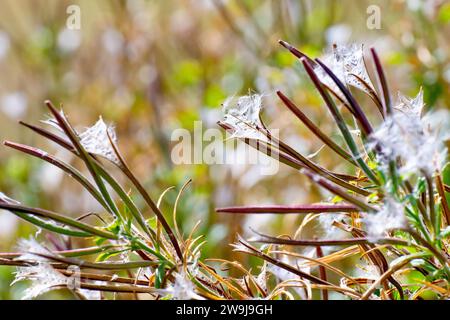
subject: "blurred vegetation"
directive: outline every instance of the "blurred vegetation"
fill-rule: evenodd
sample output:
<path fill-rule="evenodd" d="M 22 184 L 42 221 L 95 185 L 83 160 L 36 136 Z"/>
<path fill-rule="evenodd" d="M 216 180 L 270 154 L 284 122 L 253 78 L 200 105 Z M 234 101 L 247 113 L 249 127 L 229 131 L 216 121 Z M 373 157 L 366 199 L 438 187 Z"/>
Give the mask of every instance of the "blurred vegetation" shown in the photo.
<path fill-rule="evenodd" d="M 250 224 L 259 230 L 290 233 L 294 230 L 299 217 L 224 217 L 215 213 L 214 208 L 233 204 L 302 203 L 321 200 L 321 194 L 303 178 L 283 166 L 276 176 L 263 176 L 251 165 L 174 165 L 170 159 L 172 130 L 179 128 L 193 129 L 194 120 L 203 120 L 203 130 L 215 127 L 221 116 L 220 105 L 226 97 L 254 90 L 266 94 L 265 116 L 273 128 L 279 128 L 290 143 L 306 154 L 316 152 L 321 146 L 320 142 L 310 138 L 308 131 L 290 118 L 274 95 L 275 89 L 282 89 L 329 134 L 335 130 L 318 97 L 291 55 L 277 44 L 277 39 L 284 39 L 312 56 L 318 56 L 334 43 L 361 42 L 368 48 L 374 45 L 382 56 L 393 91 L 401 90 L 408 95 L 415 95 L 423 86 L 427 108 L 450 108 L 450 44 L 447 39 L 450 28 L 450 3 L 446 1 L 375 1 L 333 1 L 279 0 L 244 1 L 196 0 L 166 1 L 147 0 L 109 1 L 5 0 L 0 6 L 0 138 L 40 145 L 15 123 L 20 119 L 36 122 L 42 119 L 45 98 L 63 104 L 72 122 L 86 126 L 93 124 L 99 115 L 116 124 L 121 148 L 136 173 L 144 180 L 149 191 L 156 199 L 167 187 L 176 186 L 178 190 L 190 178 L 194 182 L 185 192 L 179 207 L 180 223 L 187 232 L 201 218 L 201 233 L 208 240 L 203 255 L 236 259 L 227 244 L 232 243 L 237 232 L 246 233 Z M 0 191 L 29 205 L 64 210 L 66 214 L 76 216 L 95 209 L 90 198 L 68 179 L 51 167 L 1 147 L 0 152 Z M 38 230 L 6 212 L 0 212 L 0 251 L 11 250 L 19 237 L 27 237 Z M 18 285 L 9 290 L 12 268 L 1 267 L 0 272 L 0 299 L 17 298 Z M 75 3 L 81 7 L 81 30 L 68 30 L 66 7 Z M 381 30 L 369 30 L 366 25 L 368 5 L 378 5 L 381 9 Z M 322 151 L 317 160 L 329 169 L 334 169 L 334 157 Z M 170 192 L 164 201 L 169 213 L 177 195 Z M 54 146 L 41 146 L 54 151 Z"/>

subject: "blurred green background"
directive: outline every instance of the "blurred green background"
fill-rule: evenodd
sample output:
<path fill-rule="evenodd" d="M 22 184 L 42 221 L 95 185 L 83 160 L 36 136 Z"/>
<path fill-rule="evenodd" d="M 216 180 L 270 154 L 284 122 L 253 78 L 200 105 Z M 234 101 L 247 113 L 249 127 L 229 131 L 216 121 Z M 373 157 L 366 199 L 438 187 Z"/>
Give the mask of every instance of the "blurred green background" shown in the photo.
<path fill-rule="evenodd" d="M 392 90 L 415 96 L 421 86 L 424 90 L 427 108 L 450 108 L 450 2 L 437 0 L 349 1 L 266 0 L 256 1 L 185 0 L 175 1 L 138 0 L 116 1 L 3 0 L 0 4 L 0 138 L 38 146 L 74 162 L 54 145 L 47 145 L 17 124 L 20 119 L 33 123 L 46 118 L 43 100 L 50 99 L 56 104 L 62 103 L 72 123 L 81 129 L 94 123 L 100 114 L 107 122 L 116 123 L 122 153 L 156 199 L 169 186 L 181 187 L 190 177 L 194 181 L 184 194 L 178 212 L 182 229 L 189 232 L 198 220 L 202 221 L 199 232 L 207 241 L 202 256 L 236 259 L 228 244 L 234 241 L 236 233 L 249 234 L 248 226 L 270 233 L 293 233 L 301 217 L 294 216 L 219 216 L 213 209 L 220 206 L 251 204 L 289 204 L 319 201 L 326 196 L 291 169 L 282 167 L 276 175 L 263 176 L 255 165 L 173 165 L 170 155 L 173 144 L 171 133 L 177 128 L 194 129 L 194 121 L 203 121 L 203 130 L 217 127 L 216 123 L 221 117 L 220 105 L 228 96 L 246 94 L 250 90 L 265 94 L 263 117 L 270 126 L 281 130 L 281 137 L 306 155 L 317 151 L 322 145 L 282 107 L 275 97 L 275 90 L 280 89 L 297 103 L 327 133 L 334 134 L 335 130 L 330 118 L 296 60 L 276 42 L 282 38 L 312 56 L 319 56 L 334 43 L 362 42 L 366 47 L 375 46 L 383 60 Z M 76 216 L 98 208 L 91 198 L 72 181 L 50 166 L 2 147 L 0 151 L 0 191 L 31 206 L 38 206 Z M 14 250 L 18 238 L 35 234 L 37 229 L 0 210 L 0 251 Z M 0 267 L 0 299 L 18 298 L 23 284 L 10 287 L 14 268 Z M 81 9 L 81 30 L 66 29 L 67 7 L 74 4 Z M 367 27 L 369 5 L 380 7 L 381 28 L 372 30 Z M 324 151 L 315 156 L 328 169 L 345 170 L 333 155 Z M 163 202 L 164 211 L 170 216 L 177 192 L 170 192 Z M 378 121 L 373 105 L 363 98 L 374 121 Z"/>

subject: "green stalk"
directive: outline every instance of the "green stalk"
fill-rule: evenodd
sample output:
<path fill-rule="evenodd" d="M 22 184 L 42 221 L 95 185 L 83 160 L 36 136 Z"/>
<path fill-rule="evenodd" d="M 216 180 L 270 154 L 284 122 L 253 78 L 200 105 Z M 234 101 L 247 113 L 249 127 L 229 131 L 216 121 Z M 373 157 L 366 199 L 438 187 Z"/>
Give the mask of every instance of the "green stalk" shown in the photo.
<path fill-rule="evenodd" d="M 63 235 L 74 237 L 92 237 L 92 234 L 87 232 L 81 231 L 72 230 L 62 227 L 56 225 L 42 220 L 37 217 L 24 213 L 18 211 L 8 210 L 12 213 L 26 221 L 27 221 L 38 227 Z"/>
<path fill-rule="evenodd" d="M 143 250 L 157 257 L 162 261 L 166 263 L 173 268 L 174 264 L 159 252 L 157 252 L 148 246 L 145 242 L 138 240 L 136 241 L 137 245 Z"/>
<path fill-rule="evenodd" d="M 38 208 L 31 208 L 16 204 L 12 204 L 8 203 L 0 202 L 0 208 L 6 210 L 14 212 L 19 212 L 36 216 L 44 217 L 55 221 L 78 229 L 84 231 L 88 233 L 92 236 L 97 236 L 108 239 L 118 239 L 118 236 L 108 231 L 103 231 L 95 228 L 91 226 L 68 217 L 46 210 Z"/>
<path fill-rule="evenodd" d="M 39 253 L 32 253 L 37 255 L 57 262 L 64 263 L 68 265 L 76 265 L 85 268 L 103 270 L 124 270 L 142 268 L 156 266 L 161 262 L 158 261 L 143 261 L 121 262 L 111 262 L 95 263 L 77 259 L 73 258 L 63 257 L 56 256 Z"/>
<path fill-rule="evenodd" d="M 74 257 L 87 256 L 103 252 L 112 248 L 117 247 L 122 247 L 120 246 L 111 245 L 107 245 L 105 246 L 96 247 L 92 247 L 77 249 L 67 250 L 55 251 L 51 251 L 51 253 L 62 256 L 63 257 L 73 258 Z M 5 258 L 5 257 L 13 259 L 18 257 L 22 255 L 22 253 L 8 253 L 6 254 L 0 253 L 0 258 Z"/>

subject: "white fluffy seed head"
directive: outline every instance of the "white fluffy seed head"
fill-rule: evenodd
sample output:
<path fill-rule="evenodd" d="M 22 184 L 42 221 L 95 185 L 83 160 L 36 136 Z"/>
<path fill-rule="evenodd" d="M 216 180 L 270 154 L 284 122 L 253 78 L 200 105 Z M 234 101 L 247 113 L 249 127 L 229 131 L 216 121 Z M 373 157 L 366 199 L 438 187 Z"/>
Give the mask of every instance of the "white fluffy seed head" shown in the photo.
<path fill-rule="evenodd" d="M 260 272 L 256 278 L 255 279 L 255 280 L 259 287 L 260 287 L 265 291 L 267 291 L 267 283 L 268 279 L 267 268 L 267 263 L 265 262 L 261 268 Z"/>
<path fill-rule="evenodd" d="M 362 220 L 366 227 L 367 233 L 369 238 L 375 243 L 379 238 L 384 237 L 387 231 L 394 229 L 402 228 L 407 225 L 407 221 L 404 212 L 404 204 L 400 203 L 394 199 L 390 198 L 386 198 L 383 207 L 376 213 L 366 213 Z"/>
<path fill-rule="evenodd" d="M 173 283 L 168 289 L 168 291 L 172 296 L 173 300 L 203 300 L 203 298 L 196 293 L 194 285 L 185 271 L 183 271 L 174 274 L 175 281 Z"/>
<path fill-rule="evenodd" d="M 32 299 L 51 290 L 56 286 L 67 286 L 68 278 L 57 271 L 51 266 L 46 258 L 39 256 L 39 254 L 49 254 L 49 251 L 45 248 L 34 238 L 27 239 L 20 239 L 18 245 L 18 251 L 22 254 L 16 259 L 33 263 L 33 265 L 25 267 L 19 267 L 15 275 L 15 279 L 11 285 L 19 281 L 30 280 L 31 282 L 30 286 L 25 290 L 22 299 L 27 300 Z"/>
<path fill-rule="evenodd" d="M 223 123 L 231 127 L 233 136 L 237 138 L 247 138 L 265 140 L 266 138 L 257 128 L 263 128 L 260 118 L 260 114 L 262 107 L 262 95 L 256 94 L 251 95 L 243 96 L 237 98 L 233 97 L 228 98 L 223 104 Z"/>
<path fill-rule="evenodd" d="M 337 63 L 333 53 L 329 53 L 322 57 L 322 61 L 338 78 L 341 82 L 346 83 L 345 76 L 344 68 L 342 63 Z M 336 93 L 341 99 L 346 99 L 342 93 L 336 84 L 333 80 L 325 71 L 321 66 L 317 65 L 314 67 L 314 71 L 320 81 L 325 85 Z"/>
<path fill-rule="evenodd" d="M 372 149 L 376 146 L 380 147 L 382 152 L 378 154 L 379 158 L 380 164 L 385 165 L 391 161 L 400 160 L 400 173 L 407 175 L 413 174 L 422 171 L 433 174 L 436 169 L 441 167 L 445 159 L 447 152 L 444 141 L 447 137 L 443 136 L 438 125 L 431 126 L 429 123 L 434 121 L 430 115 L 421 118 L 423 106 L 423 94 L 421 90 L 417 96 L 411 99 L 401 95 L 392 115 L 388 117 L 372 135 L 368 148 Z"/>
<path fill-rule="evenodd" d="M 424 108 L 423 93 L 422 87 L 419 92 L 415 98 L 410 98 L 405 96 L 399 92 L 398 95 L 398 102 L 396 106 L 394 106 L 394 109 L 410 117 L 417 118 L 421 119 L 422 112 Z"/>
<path fill-rule="evenodd" d="M 66 287 L 70 289 L 76 289 L 78 293 L 82 295 L 89 300 L 99 300 L 101 296 L 99 291 L 84 290 L 78 287 L 73 287 L 76 280 L 72 277 L 68 277 L 59 272 L 51 266 L 50 262 L 47 258 L 39 256 L 39 254 L 51 254 L 51 252 L 45 248 L 34 238 L 27 239 L 20 239 L 18 246 L 18 251 L 22 254 L 16 259 L 29 262 L 32 265 L 25 267 L 19 267 L 15 273 L 15 278 L 11 285 L 12 285 L 18 282 L 27 280 L 32 282 L 23 293 L 22 300 L 28 300 L 33 299 L 41 295 L 58 287 Z"/>
<path fill-rule="evenodd" d="M 41 262 L 36 265 L 28 267 L 23 267 L 19 268 L 15 275 L 16 277 L 12 284 L 20 281 L 27 280 L 31 280 L 31 285 L 24 291 L 23 300 L 28 300 L 32 299 L 53 289 L 58 286 L 67 286 L 67 279 L 69 279 L 57 271 L 46 262 Z"/>
<path fill-rule="evenodd" d="M 332 52 L 324 56 L 323 59 L 324 64 L 328 66 L 335 75 L 345 84 L 356 88 L 367 93 L 374 88 L 367 71 L 364 59 L 363 45 L 352 44 L 347 46 L 341 45 L 334 47 Z M 321 66 L 316 66 L 314 70 L 320 80 L 326 85 L 334 91 L 343 99 L 343 95 L 334 82 L 326 73 Z"/>
<path fill-rule="evenodd" d="M 50 252 L 39 243 L 35 238 L 31 237 L 28 239 L 21 238 L 18 243 L 18 250 L 21 254 L 18 259 L 20 260 L 29 261 L 47 261 L 47 259 L 38 255 L 39 254 L 43 254 L 48 255 Z"/>
<path fill-rule="evenodd" d="M 367 92 L 369 91 L 365 84 L 367 84 L 371 90 L 373 89 L 373 85 L 369 77 L 364 60 L 364 55 L 363 46 L 354 44 L 350 46 L 339 46 L 335 47 L 334 54 L 337 63 L 342 63 L 343 65 L 345 79 L 345 83 L 358 89 Z"/>
<path fill-rule="evenodd" d="M 117 138 L 115 130 L 113 126 L 109 126 L 105 123 L 101 117 L 96 124 L 85 131 L 79 135 L 81 145 L 85 148 L 87 152 L 100 156 L 120 166 L 120 162 L 112 146 L 111 141 L 115 144 L 117 143 Z"/>
<path fill-rule="evenodd" d="M 335 213 L 331 214 L 327 213 L 321 213 L 318 218 L 318 222 L 320 226 L 323 239 L 342 239 L 346 236 L 345 232 L 333 225 L 335 221 L 343 221 L 347 216 L 343 213 Z"/>
<path fill-rule="evenodd" d="M 86 300 L 102 300 L 101 291 L 92 290 L 84 289 L 77 289 L 78 294 L 82 295 Z M 93 284 L 102 284 L 102 282 L 100 281 L 93 281 Z"/>

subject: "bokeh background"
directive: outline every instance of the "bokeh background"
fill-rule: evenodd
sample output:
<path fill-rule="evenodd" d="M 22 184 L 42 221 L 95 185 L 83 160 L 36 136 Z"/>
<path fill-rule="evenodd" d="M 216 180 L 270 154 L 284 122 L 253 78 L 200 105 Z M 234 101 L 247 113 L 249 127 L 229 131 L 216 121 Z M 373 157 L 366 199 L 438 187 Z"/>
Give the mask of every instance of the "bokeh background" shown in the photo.
<path fill-rule="evenodd" d="M 250 234 L 248 227 L 271 233 L 293 233 L 302 218 L 295 216 L 219 216 L 213 209 L 221 206 L 251 204 L 296 204 L 324 200 L 328 196 L 314 187 L 292 169 L 281 166 L 276 175 L 264 176 L 254 165 L 176 165 L 171 161 L 172 131 L 181 128 L 194 131 L 194 121 L 202 121 L 203 129 L 218 128 L 216 123 L 221 117 L 220 105 L 227 97 L 255 91 L 265 94 L 263 117 L 271 128 L 279 129 L 282 138 L 303 153 L 312 154 L 321 147 L 320 142 L 310 136 L 306 129 L 287 112 L 275 97 L 275 90 L 281 90 L 296 102 L 326 132 L 335 137 L 336 129 L 316 93 L 308 82 L 297 61 L 276 42 L 282 38 L 312 56 L 320 56 L 334 43 L 363 43 L 366 47 L 375 46 L 383 60 L 392 90 L 414 95 L 423 87 L 427 109 L 450 108 L 450 1 L 428 0 L 355 1 L 295 0 L 183 0 L 175 1 L 141 0 L 115 1 L 5 0 L 0 2 L 0 138 L 39 146 L 70 161 L 74 160 L 19 126 L 16 122 L 21 119 L 34 123 L 46 118 L 44 99 L 63 105 L 73 124 L 82 129 L 94 123 L 101 114 L 106 121 L 116 125 L 121 150 L 155 199 L 168 187 L 175 186 L 178 191 L 188 179 L 194 180 L 184 194 L 178 210 L 181 228 L 188 233 L 198 220 L 202 221 L 199 232 L 205 236 L 204 257 L 219 257 L 253 263 L 233 254 L 228 244 L 233 242 L 237 233 Z M 90 197 L 68 178 L 52 167 L 2 147 L 0 151 L 0 191 L 31 206 L 37 206 L 75 216 L 98 209 Z M 14 250 L 18 238 L 34 235 L 38 230 L 7 212 L 0 211 L 0 252 Z M 0 267 L 0 299 L 18 299 L 24 284 L 9 286 L 14 268 Z M 66 29 L 67 7 L 74 4 L 81 8 L 81 30 Z M 314 158 L 326 167 L 344 172 L 348 170 L 332 155 L 324 149 Z M 381 15 L 381 29 L 370 30 L 367 26 L 369 5 L 379 6 Z M 178 192 L 170 192 L 163 202 L 164 211 L 169 215 Z M 379 120 L 372 104 L 362 97 L 363 104 L 375 123 Z M 45 240 L 45 234 L 41 233 L 37 237 Z"/>

